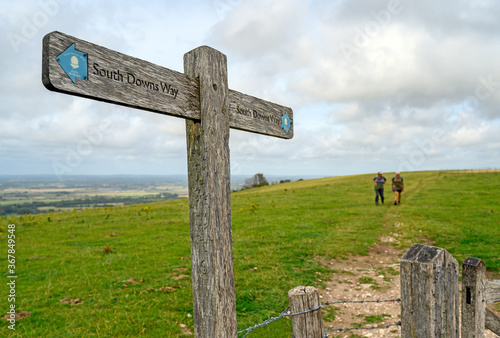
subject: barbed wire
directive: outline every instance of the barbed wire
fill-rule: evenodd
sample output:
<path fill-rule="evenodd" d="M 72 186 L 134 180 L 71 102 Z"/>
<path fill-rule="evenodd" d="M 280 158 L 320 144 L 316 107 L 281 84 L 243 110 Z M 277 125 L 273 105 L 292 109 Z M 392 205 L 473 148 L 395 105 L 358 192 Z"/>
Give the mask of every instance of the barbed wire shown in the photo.
<path fill-rule="evenodd" d="M 289 317 L 316 311 L 320 309 L 323 306 L 327 306 L 335 304 L 339 304 L 354 303 L 358 304 L 367 303 L 377 303 L 390 302 L 397 303 L 401 302 L 400 298 L 396 299 L 382 300 L 379 299 L 375 300 L 358 300 L 360 301 L 346 300 L 338 301 L 321 303 L 321 304 L 313 308 L 299 312 L 293 313 L 289 313 L 289 306 L 276 317 L 270 317 L 266 320 L 259 324 L 254 325 L 238 332 L 240 334 L 246 332 L 243 338 L 247 336 L 250 332 L 257 328 L 264 327 L 268 325 L 273 322 L 285 317 Z M 343 328 L 326 330 L 325 333 L 324 337 L 328 336 L 326 332 L 331 332 L 336 331 L 340 332 L 345 331 L 367 329 L 365 330 L 383 329 L 388 328 L 394 326 L 400 326 L 401 322 L 396 323 L 388 325 L 384 327 L 363 327 Z"/>
<path fill-rule="evenodd" d="M 491 172 L 500 172 L 500 168 L 485 168 L 481 169 L 440 169 L 439 172 L 442 173 L 465 173 L 469 172 L 472 173 Z"/>
<path fill-rule="evenodd" d="M 395 326 L 401 326 L 401 321 L 398 322 L 394 324 L 390 324 L 385 326 L 381 326 L 363 327 L 359 327 L 345 328 L 341 328 L 325 330 L 325 332 L 336 332 L 334 331 L 341 332 L 355 330 L 369 330 L 382 329 L 386 329 Z"/>
<path fill-rule="evenodd" d="M 400 303 L 402 299 L 398 298 L 397 299 L 381 300 L 380 299 L 374 300 L 368 300 L 352 301 L 346 300 L 331 302 L 322 303 L 322 305 L 344 304 L 347 303 L 378 303 L 391 302 L 395 303 L 396 302 Z"/>
<path fill-rule="evenodd" d="M 280 315 L 277 317 L 271 317 L 259 324 L 257 324 L 246 329 L 239 331 L 238 330 L 238 334 L 242 333 L 246 331 L 245 335 L 242 337 L 245 337 L 252 331 L 257 328 L 266 326 L 267 325 L 282 318 L 286 316 L 288 311 L 289 311 L 289 307 L 288 307 L 283 311 L 282 311 Z"/>
<path fill-rule="evenodd" d="M 303 311 L 295 313 L 289 313 L 289 307 L 288 307 L 283 311 L 281 313 L 278 317 L 271 317 L 259 324 L 257 324 L 246 329 L 238 332 L 238 334 L 242 333 L 246 331 L 248 332 L 242 337 L 246 337 L 250 332 L 256 328 L 265 326 L 284 317 L 289 316 L 293 316 L 307 313 L 315 311 L 321 308 L 322 304 L 321 304 L 317 306 L 317 307 Z"/>

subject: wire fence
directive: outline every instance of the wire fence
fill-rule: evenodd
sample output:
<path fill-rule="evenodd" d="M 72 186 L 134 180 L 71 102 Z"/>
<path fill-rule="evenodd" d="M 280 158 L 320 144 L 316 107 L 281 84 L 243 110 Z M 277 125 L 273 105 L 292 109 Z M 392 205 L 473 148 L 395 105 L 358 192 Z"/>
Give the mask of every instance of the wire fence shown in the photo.
<path fill-rule="evenodd" d="M 238 331 L 238 335 L 244 333 L 243 338 L 247 336 L 250 332 L 257 328 L 264 327 L 274 322 L 283 318 L 288 317 L 305 314 L 307 313 L 316 311 L 320 309 L 324 306 L 328 306 L 338 304 L 346 304 L 381 303 L 385 303 L 389 302 L 396 303 L 400 303 L 402 299 L 398 298 L 399 299 L 395 299 L 381 300 L 380 299 L 374 300 L 347 300 L 328 302 L 322 303 L 318 306 L 304 311 L 294 313 L 290 313 L 290 308 L 288 307 L 283 311 L 276 317 L 271 317 L 261 323 L 251 326 L 244 330 Z M 383 326 L 362 327 L 340 328 L 325 330 L 323 336 L 324 338 L 328 337 L 328 332 L 340 332 L 356 330 L 370 330 L 385 329 L 397 326 L 402 326 L 400 321 L 396 323 Z"/>
<path fill-rule="evenodd" d="M 492 172 L 496 172 L 494 173 L 500 172 L 500 168 L 487 168 L 483 169 L 440 169 L 439 172 L 442 173 L 479 173 Z"/>
<path fill-rule="evenodd" d="M 361 327 L 344 328 L 340 328 L 334 329 L 325 330 L 325 332 L 341 332 L 355 330 L 370 330 L 385 329 L 393 327 L 401 326 L 401 321 L 398 322 L 394 324 L 391 324 L 384 326 Z M 328 335 L 324 336 L 327 337 Z"/>

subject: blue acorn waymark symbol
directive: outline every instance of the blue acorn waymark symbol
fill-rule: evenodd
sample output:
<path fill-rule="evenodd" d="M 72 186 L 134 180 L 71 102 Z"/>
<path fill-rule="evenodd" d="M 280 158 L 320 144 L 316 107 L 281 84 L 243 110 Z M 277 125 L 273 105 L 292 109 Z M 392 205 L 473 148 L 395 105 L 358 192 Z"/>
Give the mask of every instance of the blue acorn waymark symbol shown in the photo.
<path fill-rule="evenodd" d="M 282 129 L 286 132 L 284 133 L 288 133 L 289 130 L 291 126 L 291 122 L 287 112 L 286 111 L 283 115 L 282 113 Z"/>
<path fill-rule="evenodd" d="M 74 43 L 58 56 L 57 55 L 56 60 L 72 81 L 74 83 L 76 82 L 76 78 L 87 80 L 87 53 L 82 52 L 75 49 L 75 43 Z"/>

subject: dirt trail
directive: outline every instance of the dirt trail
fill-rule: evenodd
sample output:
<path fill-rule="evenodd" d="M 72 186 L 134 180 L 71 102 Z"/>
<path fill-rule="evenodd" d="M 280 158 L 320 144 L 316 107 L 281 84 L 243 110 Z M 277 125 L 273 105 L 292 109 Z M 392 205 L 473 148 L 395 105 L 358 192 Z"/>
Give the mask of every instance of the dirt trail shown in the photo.
<path fill-rule="evenodd" d="M 391 245 L 398 242 L 399 234 L 397 228 L 404 226 L 401 220 L 400 210 L 398 206 L 389 205 L 384 220 L 384 225 L 387 229 L 387 236 L 382 236 L 374 246 L 370 248 L 368 256 L 349 256 L 345 259 L 323 260 L 323 264 L 331 268 L 333 272 L 332 280 L 325 282 L 326 288 L 319 291 L 322 303 L 349 300 L 359 301 L 364 300 L 374 301 L 379 300 L 396 300 L 400 298 L 400 260 L 405 252 Z M 330 305 L 322 307 L 323 314 L 330 313 L 324 323 L 324 330 L 358 327 L 369 327 L 386 326 L 400 322 L 400 302 L 389 302 L 355 304 L 351 303 Z M 366 330 L 355 330 L 343 332 L 336 331 L 328 332 L 329 337 L 401 337 L 401 331 L 400 326 L 392 326 L 386 329 Z M 411 182 L 403 194 L 403 202 L 413 194 L 417 193 L 422 187 L 426 186 L 425 179 L 419 182 Z M 500 279 L 500 273 L 494 274 L 487 272 L 487 279 Z M 486 329 L 485 338 L 495 338 L 500 337 Z M 386 203 L 393 202 L 392 194 L 387 194 Z M 425 244 L 432 245 L 431 241 L 426 241 Z M 492 306 L 488 306 L 491 310 L 495 310 Z"/>
<path fill-rule="evenodd" d="M 380 242 L 371 248 L 368 256 L 349 256 L 347 260 L 338 259 L 334 260 L 325 260 L 321 262 L 335 271 L 332 280 L 325 282 L 327 288 L 319 290 L 321 303 L 345 300 L 391 300 L 400 298 L 400 282 L 399 273 L 400 259 L 404 253 L 388 243 L 396 240 L 391 237 L 383 237 Z M 334 312 L 335 319 L 324 322 L 324 329 L 328 330 L 340 328 L 383 326 L 398 323 L 400 319 L 400 304 L 396 302 L 385 302 L 383 303 L 339 304 L 323 307 L 321 311 Z M 365 330 L 356 330 L 344 332 L 329 332 L 329 337 L 401 337 L 401 331 L 399 326 L 393 326 L 387 329 Z M 500 337 L 486 329 L 485 338 L 491 338 Z"/>

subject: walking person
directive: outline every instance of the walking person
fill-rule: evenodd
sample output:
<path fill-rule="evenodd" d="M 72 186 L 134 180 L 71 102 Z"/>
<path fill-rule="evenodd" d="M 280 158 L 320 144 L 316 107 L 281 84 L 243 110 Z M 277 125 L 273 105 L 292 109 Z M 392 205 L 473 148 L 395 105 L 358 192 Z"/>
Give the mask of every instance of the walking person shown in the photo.
<path fill-rule="evenodd" d="M 394 197 L 395 201 L 394 200 L 394 205 L 399 205 L 401 202 L 401 194 L 404 190 L 404 183 L 403 179 L 400 175 L 400 172 L 396 172 L 395 176 L 392 179 L 392 189 L 394 193 Z"/>
<path fill-rule="evenodd" d="M 379 197 L 380 195 L 381 203 L 384 204 L 384 186 L 386 182 L 386 179 L 381 171 L 379 171 L 377 175 L 373 180 L 375 188 L 376 195 L 375 200 L 375 204 L 379 206 Z"/>

